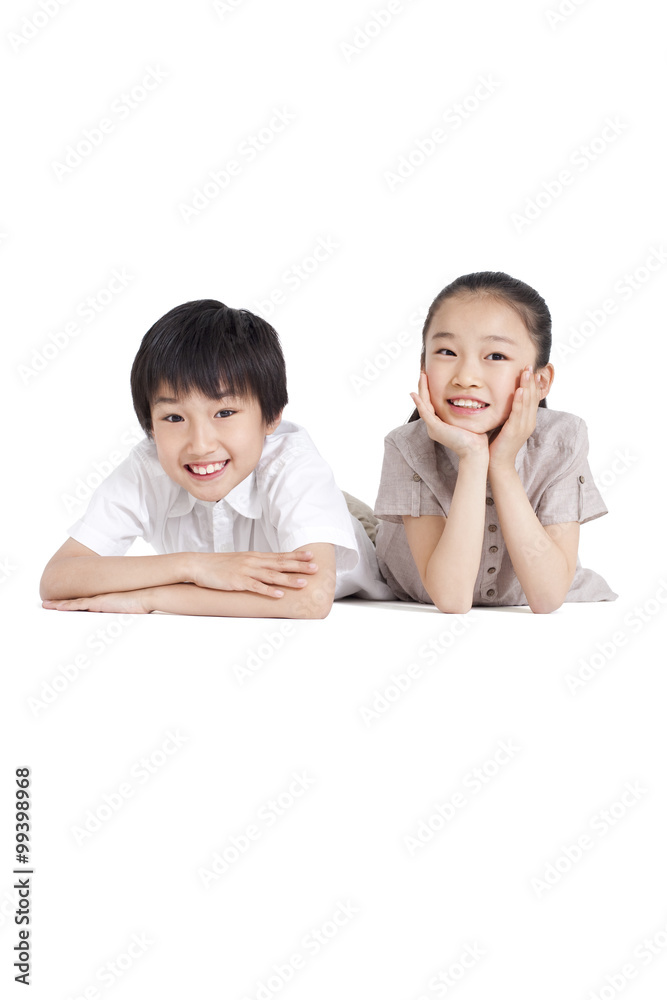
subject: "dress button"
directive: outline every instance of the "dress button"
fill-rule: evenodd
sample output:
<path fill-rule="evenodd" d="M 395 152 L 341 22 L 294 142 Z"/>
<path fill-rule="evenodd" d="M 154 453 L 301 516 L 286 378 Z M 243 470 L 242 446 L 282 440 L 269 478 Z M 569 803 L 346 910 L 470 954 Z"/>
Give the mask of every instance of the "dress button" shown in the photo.
<path fill-rule="evenodd" d="M 496 572 L 496 568 L 495 567 L 491 567 L 486 571 L 490 574 L 492 574 Z"/>
<path fill-rule="evenodd" d="M 488 529 L 490 532 L 494 532 L 497 531 L 497 525 L 493 524 L 491 524 Z"/>
<path fill-rule="evenodd" d="M 486 595 L 487 597 L 491 597 L 495 596 L 495 590 L 491 589 L 489 589 L 488 591 L 487 589 Z"/>
<path fill-rule="evenodd" d="M 489 548 L 489 552 L 494 553 L 495 553 L 498 551 L 498 547 L 494 545 Z"/>
<path fill-rule="evenodd" d="M 582 474 L 580 477 L 579 475 L 579 482 L 583 484 L 585 482 L 585 478 Z"/>
<path fill-rule="evenodd" d="M 491 497 L 487 497 L 486 500 L 486 504 L 490 506 L 495 504 L 492 498 Z"/>
<path fill-rule="evenodd" d="M 421 477 L 416 473 L 414 473 L 412 479 L 413 477 L 413 481 L 417 482 L 421 481 Z"/>

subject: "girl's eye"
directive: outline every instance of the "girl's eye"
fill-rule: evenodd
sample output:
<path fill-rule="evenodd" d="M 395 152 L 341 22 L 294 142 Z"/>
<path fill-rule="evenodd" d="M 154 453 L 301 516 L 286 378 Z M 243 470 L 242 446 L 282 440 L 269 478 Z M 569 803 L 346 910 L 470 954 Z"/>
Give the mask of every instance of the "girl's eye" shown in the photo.
<path fill-rule="evenodd" d="M 500 353 L 495 352 L 487 356 L 493 360 L 507 360 L 506 356 Z"/>
<path fill-rule="evenodd" d="M 438 354 L 445 355 L 455 356 L 454 352 L 450 349 L 442 348 L 437 351 Z"/>

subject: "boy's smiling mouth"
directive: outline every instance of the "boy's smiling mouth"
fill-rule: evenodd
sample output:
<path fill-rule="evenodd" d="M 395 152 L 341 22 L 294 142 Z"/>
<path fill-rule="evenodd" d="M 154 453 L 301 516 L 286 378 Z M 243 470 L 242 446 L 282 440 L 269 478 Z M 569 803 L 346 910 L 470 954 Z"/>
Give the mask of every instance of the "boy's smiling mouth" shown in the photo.
<path fill-rule="evenodd" d="M 204 479 L 216 476 L 224 470 L 229 463 L 229 459 L 205 464 L 195 463 L 185 465 L 186 470 L 192 475 L 198 479 Z"/>

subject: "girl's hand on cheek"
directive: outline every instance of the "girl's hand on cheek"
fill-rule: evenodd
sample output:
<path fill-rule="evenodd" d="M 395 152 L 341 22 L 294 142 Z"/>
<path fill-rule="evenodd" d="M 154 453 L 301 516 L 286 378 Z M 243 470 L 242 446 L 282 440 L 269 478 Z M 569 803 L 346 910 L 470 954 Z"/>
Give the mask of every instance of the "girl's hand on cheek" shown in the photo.
<path fill-rule="evenodd" d="M 532 365 L 523 370 L 520 379 L 520 386 L 516 389 L 509 417 L 489 445 L 489 468 L 514 467 L 518 451 L 535 429 L 537 409 L 540 401 L 539 375 L 533 373 Z"/>
<path fill-rule="evenodd" d="M 477 433 L 451 425 L 443 421 L 436 413 L 431 400 L 426 372 L 422 372 L 420 376 L 418 394 L 414 393 L 410 394 L 420 415 L 426 426 L 430 438 L 453 451 L 461 458 L 471 455 L 488 457 L 488 442 L 487 435 Z"/>

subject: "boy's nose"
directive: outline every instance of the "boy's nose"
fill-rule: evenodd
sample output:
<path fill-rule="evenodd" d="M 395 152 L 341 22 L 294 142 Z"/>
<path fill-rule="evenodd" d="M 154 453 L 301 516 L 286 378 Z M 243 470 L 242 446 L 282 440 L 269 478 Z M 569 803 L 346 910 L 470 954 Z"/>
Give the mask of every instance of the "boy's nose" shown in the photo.
<path fill-rule="evenodd" d="M 199 457 L 203 457 L 209 454 L 213 454 L 218 448 L 218 441 L 213 428 L 206 422 L 199 422 L 195 421 L 191 424 L 190 445 L 190 449 Z"/>

